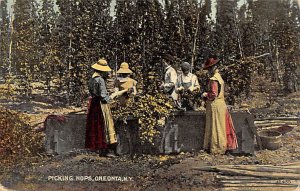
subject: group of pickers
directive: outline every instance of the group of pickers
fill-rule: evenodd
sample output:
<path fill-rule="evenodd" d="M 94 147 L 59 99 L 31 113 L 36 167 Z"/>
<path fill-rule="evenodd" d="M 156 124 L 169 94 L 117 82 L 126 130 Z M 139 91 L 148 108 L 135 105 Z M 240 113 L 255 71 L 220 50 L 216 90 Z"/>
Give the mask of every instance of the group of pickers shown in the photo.
<path fill-rule="evenodd" d="M 168 95 L 173 100 L 176 107 L 188 109 L 193 109 L 193 102 L 191 103 L 189 99 L 184 99 L 185 93 L 194 94 L 201 94 L 199 97 L 205 100 L 206 114 L 204 141 L 203 149 L 211 154 L 223 154 L 227 151 L 233 150 L 237 148 L 237 140 L 231 116 L 227 108 L 224 97 L 224 81 L 221 76 L 218 69 L 221 64 L 220 60 L 215 56 L 209 57 L 204 64 L 203 70 L 207 70 L 210 77 L 208 84 L 208 90 L 202 94 L 200 93 L 200 87 L 197 76 L 191 73 L 191 65 L 187 62 L 181 63 L 181 74 L 177 76 L 177 71 L 171 66 L 174 61 L 173 55 L 165 54 L 160 57 L 165 70 L 164 81 L 160 87 L 164 93 Z M 121 63 L 119 70 L 117 72 L 117 79 L 114 83 L 114 91 L 108 94 L 107 86 L 107 82 L 112 71 L 105 59 L 101 59 L 90 67 L 95 71 L 90 79 L 88 85 L 90 96 L 87 117 L 85 144 L 85 148 L 92 151 L 98 151 L 101 155 L 114 157 L 116 155 L 117 139 L 116 133 L 110 107 L 110 102 L 116 98 L 121 106 L 125 106 L 130 95 L 137 95 L 136 85 L 138 83 L 130 77 L 133 72 L 129 69 L 129 64 L 125 62 Z"/>

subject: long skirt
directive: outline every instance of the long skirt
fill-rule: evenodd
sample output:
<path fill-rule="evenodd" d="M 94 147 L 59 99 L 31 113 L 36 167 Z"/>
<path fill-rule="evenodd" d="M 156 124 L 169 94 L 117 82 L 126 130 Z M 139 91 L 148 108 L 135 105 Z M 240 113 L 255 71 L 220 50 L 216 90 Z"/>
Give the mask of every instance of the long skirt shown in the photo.
<path fill-rule="evenodd" d="M 86 126 L 85 147 L 86 149 L 95 150 L 103 149 L 107 149 L 110 144 L 112 144 L 117 143 L 115 130 L 113 121 L 110 109 L 109 104 L 101 104 L 100 102 L 100 98 L 96 97 L 92 97 L 94 98 L 89 98 L 89 105 L 88 109 Z"/>
<path fill-rule="evenodd" d="M 224 154 L 228 150 L 232 150 L 237 148 L 237 140 L 232 120 L 231 116 L 227 109 L 227 107 L 224 100 L 215 100 L 207 103 L 206 112 L 206 123 L 205 128 L 204 145 L 204 149 L 209 150 L 213 154 Z"/>

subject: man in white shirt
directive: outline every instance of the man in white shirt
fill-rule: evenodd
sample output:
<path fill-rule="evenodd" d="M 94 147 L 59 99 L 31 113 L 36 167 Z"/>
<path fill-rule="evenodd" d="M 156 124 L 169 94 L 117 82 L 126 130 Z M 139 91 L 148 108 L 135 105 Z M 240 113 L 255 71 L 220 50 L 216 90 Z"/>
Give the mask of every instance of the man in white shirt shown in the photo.
<path fill-rule="evenodd" d="M 162 83 L 161 88 L 169 97 L 173 99 L 176 108 L 177 106 L 178 108 L 178 95 L 175 91 L 176 84 L 177 80 L 177 74 L 176 70 L 172 67 L 172 63 L 174 63 L 174 59 L 171 55 L 167 54 L 163 54 L 165 55 L 162 55 L 162 63 L 165 70 L 164 82 Z M 174 124 L 173 124 L 172 120 L 167 120 L 164 128 L 162 141 L 161 144 L 161 152 L 166 153 L 164 154 L 178 153 L 180 152 L 180 148 L 178 148 L 178 125 Z M 174 146 L 171 145 L 172 141 L 174 144 Z"/>
<path fill-rule="evenodd" d="M 195 100 L 193 100 L 194 94 L 200 90 L 200 87 L 198 79 L 196 75 L 191 73 L 191 67 L 189 63 L 187 62 L 183 62 L 181 66 L 182 74 L 178 76 L 177 83 L 176 82 L 175 92 L 179 94 L 180 94 L 181 100 L 181 106 L 186 108 L 188 110 L 194 110 L 195 108 L 194 109 Z"/>
<path fill-rule="evenodd" d="M 165 69 L 165 72 L 164 81 L 161 86 L 161 89 L 163 89 L 165 93 L 169 95 L 174 101 L 176 103 L 178 98 L 178 94 L 175 92 L 175 88 L 177 80 L 177 73 L 175 69 L 171 65 L 174 59 L 171 55 L 167 54 L 164 54 L 162 57 L 162 62 Z"/>

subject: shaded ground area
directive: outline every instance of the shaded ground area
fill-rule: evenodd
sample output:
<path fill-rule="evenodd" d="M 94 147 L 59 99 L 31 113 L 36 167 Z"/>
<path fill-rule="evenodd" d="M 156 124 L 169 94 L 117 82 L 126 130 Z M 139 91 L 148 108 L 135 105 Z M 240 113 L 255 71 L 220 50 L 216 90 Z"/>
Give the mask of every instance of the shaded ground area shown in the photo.
<path fill-rule="evenodd" d="M 195 171 L 190 170 L 195 165 L 204 165 L 203 161 L 194 158 L 193 154 L 183 154 L 176 156 L 141 156 L 131 159 L 125 156 L 117 158 L 108 158 L 100 157 L 96 154 L 83 154 L 78 152 L 69 154 L 44 158 L 44 161 L 28 166 L 16 167 L 12 169 L 12 172 L 8 173 L 3 177 L 1 182 L 6 186 L 18 190 L 177 190 L 181 189 L 185 190 L 189 189 L 202 190 L 213 190 L 217 188 L 217 184 L 214 182 L 213 173 L 208 173 L 204 176 Z M 75 180 L 75 176 L 91 176 L 95 180 L 95 176 L 111 176 L 132 177 L 134 181 L 125 181 L 127 182 L 115 181 L 110 182 L 102 181 L 68 181 L 63 178 L 56 181 L 52 180 L 48 180 L 52 176 L 73 176 Z M 64 179 L 66 181 L 59 181 Z"/>
<path fill-rule="evenodd" d="M 215 173 L 209 172 L 195 171 L 194 168 L 208 165 L 235 164 L 268 164 L 277 165 L 296 161 L 300 161 L 300 129 L 298 128 L 284 136 L 283 147 L 275 151 L 262 150 L 264 151 L 257 151 L 255 156 L 238 156 L 224 155 L 214 156 L 203 152 L 193 153 L 184 153 L 174 156 L 152 156 L 146 155 L 136 156 L 132 159 L 127 156 L 112 158 L 99 157 L 96 153 L 86 153 L 83 151 L 75 151 L 64 155 L 50 156 L 45 156 L 25 165 L 15 166 L 10 169 L 1 168 L 2 175 L 0 180 L 3 185 L 16 190 L 81 190 L 163 190 L 222 190 L 217 180 Z M 109 176 L 132 177 L 134 181 L 127 181 L 123 182 L 119 181 L 93 181 L 86 180 L 68 181 L 63 176 L 74 176 L 90 176 L 95 180 L 95 176 Z M 59 181 L 49 180 L 52 176 L 61 176 Z"/>

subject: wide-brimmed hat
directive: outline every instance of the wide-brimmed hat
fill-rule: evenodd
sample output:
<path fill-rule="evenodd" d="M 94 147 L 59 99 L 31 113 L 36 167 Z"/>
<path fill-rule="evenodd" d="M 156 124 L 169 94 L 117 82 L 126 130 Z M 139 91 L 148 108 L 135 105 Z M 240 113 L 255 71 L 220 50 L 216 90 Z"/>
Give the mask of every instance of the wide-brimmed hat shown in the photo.
<path fill-rule="evenodd" d="M 216 64 L 221 60 L 215 57 L 211 57 L 210 59 L 209 57 L 205 63 L 204 62 L 203 69 L 206 70 L 212 66 L 216 65 Z"/>
<path fill-rule="evenodd" d="M 128 74 L 133 73 L 132 70 L 129 69 L 129 64 L 125 62 L 121 63 L 119 70 L 118 69 L 117 73 L 124 73 Z"/>
<path fill-rule="evenodd" d="M 110 67 L 108 65 L 106 60 L 104 59 L 100 59 L 99 61 L 91 66 L 93 69 L 100 71 L 108 72 L 112 71 Z"/>

